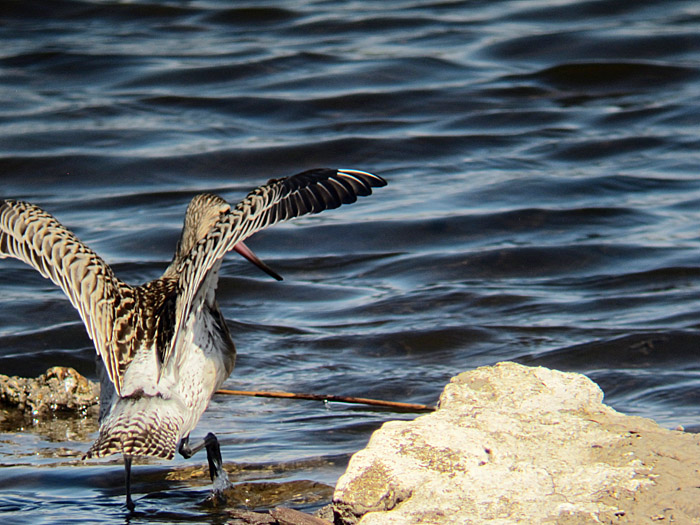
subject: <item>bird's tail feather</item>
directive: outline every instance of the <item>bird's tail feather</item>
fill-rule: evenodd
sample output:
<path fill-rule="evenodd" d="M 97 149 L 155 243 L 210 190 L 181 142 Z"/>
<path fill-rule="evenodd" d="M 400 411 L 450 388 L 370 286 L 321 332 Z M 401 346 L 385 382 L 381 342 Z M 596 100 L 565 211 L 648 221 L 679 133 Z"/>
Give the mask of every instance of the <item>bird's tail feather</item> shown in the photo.
<path fill-rule="evenodd" d="M 101 457 L 119 453 L 130 456 L 145 456 L 172 459 L 178 444 L 183 418 L 176 409 L 178 405 L 171 400 L 166 400 L 158 396 L 141 396 L 119 399 L 101 425 L 99 437 L 86 454 L 84 458 Z"/>

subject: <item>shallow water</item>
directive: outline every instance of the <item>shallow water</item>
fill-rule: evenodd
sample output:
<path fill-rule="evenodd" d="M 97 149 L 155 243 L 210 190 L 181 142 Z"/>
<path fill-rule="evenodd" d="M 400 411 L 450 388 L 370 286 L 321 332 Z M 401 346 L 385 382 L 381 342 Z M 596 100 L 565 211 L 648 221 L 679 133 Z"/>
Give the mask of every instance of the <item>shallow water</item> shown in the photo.
<path fill-rule="evenodd" d="M 34 201 L 58 217 L 110 263 L 125 281 L 137 283 L 157 277 L 170 260 L 188 200 L 199 191 L 214 191 L 233 203 L 262 181 L 319 166 L 350 167 L 377 172 L 390 184 L 354 205 L 273 228 L 255 236 L 248 244 L 286 279 L 275 283 L 233 254 L 224 263 L 218 298 L 240 352 L 238 365 L 225 387 L 329 393 L 433 404 L 452 374 L 505 359 L 587 373 L 604 388 L 607 402 L 621 411 L 654 418 L 666 426 L 697 427 L 700 396 L 700 233 L 700 146 L 700 7 L 695 1 L 433 1 L 364 2 L 72 1 L 1 2 L 0 13 L 0 168 L 3 196 Z M 309 480 L 307 499 L 242 497 L 236 504 L 258 509 L 279 503 L 313 511 L 328 500 L 318 484 L 333 485 L 350 457 L 384 420 L 406 416 L 366 407 L 217 396 L 195 432 L 216 432 L 232 481 L 275 492 L 281 483 Z M 123 523 L 123 473 L 120 461 L 80 462 L 95 436 L 94 420 L 61 420 L 2 426 L 0 442 L 0 510 L 14 523 Z M 0 373 L 36 376 L 51 365 L 68 365 L 94 378 L 93 350 L 76 313 L 56 288 L 20 262 L 0 260 Z M 134 467 L 137 510 L 130 523 L 222 523 L 223 510 L 205 506 L 208 488 L 203 456 Z"/>

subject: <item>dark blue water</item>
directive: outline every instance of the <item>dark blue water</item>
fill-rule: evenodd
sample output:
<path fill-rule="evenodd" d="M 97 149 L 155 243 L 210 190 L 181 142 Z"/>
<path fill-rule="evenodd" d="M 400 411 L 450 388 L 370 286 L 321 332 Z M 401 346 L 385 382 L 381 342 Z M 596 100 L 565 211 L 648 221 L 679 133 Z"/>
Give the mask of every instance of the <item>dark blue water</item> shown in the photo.
<path fill-rule="evenodd" d="M 696 1 L 450 1 L 406 0 L 394 2 L 44 1 L 0 1 L 0 195 L 36 202 L 71 227 L 128 282 L 139 283 L 157 277 L 170 261 L 188 200 L 199 191 L 217 192 L 232 203 L 265 180 L 321 166 L 367 169 L 388 178 L 389 186 L 352 206 L 270 229 L 255 236 L 248 244 L 286 279 L 275 283 L 234 254 L 225 261 L 218 297 L 241 356 L 228 388 L 319 392 L 433 403 L 452 374 L 505 359 L 587 373 L 605 389 L 607 403 L 624 412 L 654 418 L 665 426 L 698 427 L 700 398 L 700 7 Z M 304 480 L 333 485 L 349 458 L 384 420 L 405 416 L 365 407 L 216 396 L 195 433 L 216 432 L 222 441 L 225 462 L 235 483 L 283 483 Z M 0 509 L 12 523 L 123 523 L 123 473 L 120 461 L 81 462 L 97 431 L 93 419 L 0 423 Z M 0 260 L 0 373 L 36 376 L 52 365 L 69 365 L 94 378 L 93 350 L 76 313 L 58 290 L 20 262 Z M 204 456 L 134 467 L 138 514 L 130 523 L 221 523 L 223 512 L 202 504 L 209 491 Z M 281 503 L 310 511 L 328 501 L 326 496 L 238 501 L 254 509 Z"/>

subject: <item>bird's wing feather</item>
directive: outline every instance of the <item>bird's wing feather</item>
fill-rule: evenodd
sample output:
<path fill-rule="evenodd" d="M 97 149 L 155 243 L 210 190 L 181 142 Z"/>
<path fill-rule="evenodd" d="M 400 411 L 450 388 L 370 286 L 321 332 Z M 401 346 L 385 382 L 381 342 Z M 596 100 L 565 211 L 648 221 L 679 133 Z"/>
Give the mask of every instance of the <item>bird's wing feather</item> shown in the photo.
<path fill-rule="evenodd" d="M 130 345 L 126 344 L 120 334 L 128 330 L 127 326 L 120 326 L 126 319 L 118 315 L 120 311 L 133 312 L 134 290 L 116 278 L 111 269 L 103 260 L 53 217 L 35 205 L 19 201 L 5 200 L 0 202 L 0 258 L 12 257 L 21 260 L 35 269 L 44 277 L 49 279 L 59 286 L 79 313 L 88 333 L 104 363 L 107 372 L 117 391 L 120 390 L 123 372 L 132 358 Z"/>
<path fill-rule="evenodd" d="M 284 179 L 274 179 L 253 191 L 232 210 L 221 214 L 219 219 L 209 231 L 192 249 L 179 268 L 176 311 L 174 318 L 175 325 L 171 342 L 162 359 L 165 364 L 177 347 L 182 328 L 190 314 L 202 305 L 207 291 L 206 281 L 212 269 L 235 246 L 256 232 L 277 223 L 301 216 L 339 207 L 356 201 L 358 196 L 366 196 L 372 194 L 372 188 L 386 185 L 386 181 L 380 177 L 366 172 L 353 170 L 314 169 Z"/>

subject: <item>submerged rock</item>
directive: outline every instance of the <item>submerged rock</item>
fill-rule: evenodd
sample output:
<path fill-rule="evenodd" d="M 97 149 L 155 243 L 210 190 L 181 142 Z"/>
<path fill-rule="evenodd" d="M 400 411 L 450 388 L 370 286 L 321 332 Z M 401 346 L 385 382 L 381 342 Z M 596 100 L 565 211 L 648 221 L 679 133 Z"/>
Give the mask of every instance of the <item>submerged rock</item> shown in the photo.
<path fill-rule="evenodd" d="M 414 524 L 617 523 L 638 523 L 660 520 L 700 524 L 700 439 L 697 435 L 663 429 L 651 420 L 621 414 L 602 403 L 603 394 L 599 387 L 583 375 L 506 363 L 459 374 L 444 389 L 437 412 L 409 421 L 390 421 L 375 432 L 366 448 L 353 456 L 346 472 L 339 480 L 333 498 L 336 525 Z"/>
<path fill-rule="evenodd" d="M 263 513 L 244 510 L 240 510 L 230 511 L 229 514 L 232 519 L 226 525 L 333 525 L 331 522 L 319 517 L 307 514 L 303 512 L 284 507 L 277 507 L 267 512 Z"/>
<path fill-rule="evenodd" d="M 333 488 L 325 484 L 308 480 L 295 480 L 286 482 L 268 482 L 264 481 L 248 482 L 238 482 L 229 488 L 224 490 L 221 499 L 229 506 L 244 506 L 251 509 L 262 508 L 268 508 L 279 505 L 299 504 L 303 505 L 320 502 L 327 502 L 332 496 Z"/>
<path fill-rule="evenodd" d="M 99 401 L 99 384 L 90 381 L 72 368 L 64 367 L 53 367 L 37 378 L 10 377 L 0 374 L 0 405 L 15 408 L 30 416 L 41 416 L 63 411 L 84 412 L 98 405 Z"/>

